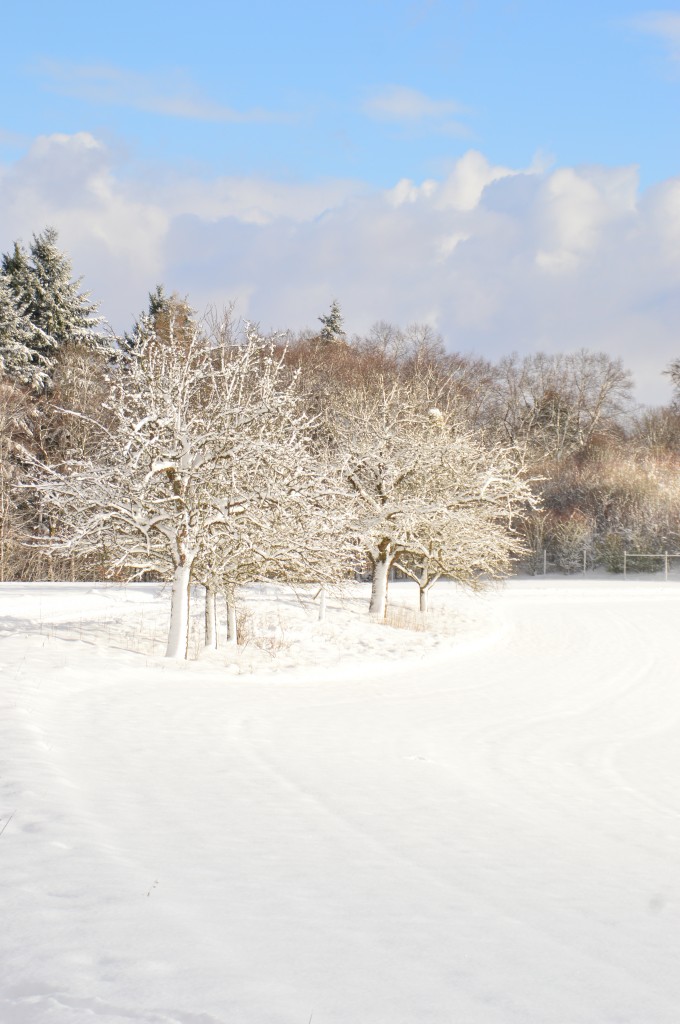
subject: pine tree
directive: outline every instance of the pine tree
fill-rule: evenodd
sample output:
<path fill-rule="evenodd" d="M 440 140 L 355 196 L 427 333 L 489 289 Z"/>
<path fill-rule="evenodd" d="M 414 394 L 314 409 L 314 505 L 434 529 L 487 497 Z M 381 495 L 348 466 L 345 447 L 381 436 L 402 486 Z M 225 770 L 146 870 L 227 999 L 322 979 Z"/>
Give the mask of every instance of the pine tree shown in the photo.
<path fill-rule="evenodd" d="M 194 328 L 193 312 L 187 303 L 182 303 L 176 295 L 168 296 L 162 284 L 157 284 L 155 289 L 148 296 L 148 307 L 137 318 L 130 333 L 126 332 L 120 342 L 124 360 L 135 353 L 155 337 L 167 335 L 169 327 L 175 331 L 181 319 L 190 335 Z M 179 310 L 183 310 L 182 317 Z"/>
<path fill-rule="evenodd" d="M 8 377 L 37 391 L 43 390 L 47 379 L 47 361 L 32 347 L 36 337 L 35 329 L 17 303 L 8 278 L 4 273 L 0 273 L 0 368 Z"/>
<path fill-rule="evenodd" d="M 331 305 L 330 312 L 326 315 L 318 318 L 322 324 L 322 328 L 319 336 L 321 341 L 325 343 L 334 343 L 340 341 L 344 338 L 345 334 L 343 327 L 343 319 L 339 304 L 335 299 Z"/>
<path fill-rule="evenodd" d="M 101 350 L 107 345 L 99 329 L 103 319 L 97 315 L 97 304 L 89 301 L 89 294 L 78 291 L 82 279 L 72 280 L 72 269 L 70 258 L 57 247 L 57 231 L 49 227 L 35 236 L 28 252 L 16 241 L 12 252 L 3 256 L 2 271 L 8 280 L 15 302 L 32 326 L 33 332 L 28 345 L 32 353 L 32 363 L 39 365 L 47 375 L 41 385 L 45 384 L 53 369 L 57 352 L 66 345 L 75 344 L 87 348 Z"/>
<path fill-rule="evenodd" d="M 78 290 L 82 279 L 71 280 L 72 268 L 70 260 L 57 246 L 57 231 L 49 227 L 34 238 L 30 250 L 30 264 L 33 292 L 30 298 L 27 311 L 31 321 L 53 340 L 57 348 L 71 341 L 85 347 L 102 348 L 102 338 L 97 329 L 103 321 L 97 314 L 98 305 L 89 301 L 89 293 L 82 293 Z"/>
<path fill-rule="evenodd" d="M 27 300 L 30 293 L 30 285 L 31 271 L 29 265 L 27 252 L 20 242 L 15 241 L 12 252 L 4 254 L 2 260 L 2 272 L 8 279 L 16 298 Z"/>
<path fill-rule="evenodd" d="M 162 313 L 168 313 L 172 306 L 173 302 L 172 298 L 168 297 L 162 284 L 157 284 L 153 292 L 149 292 L 149 304 L 148 313 L 150 317 L 155 318 Z"/>

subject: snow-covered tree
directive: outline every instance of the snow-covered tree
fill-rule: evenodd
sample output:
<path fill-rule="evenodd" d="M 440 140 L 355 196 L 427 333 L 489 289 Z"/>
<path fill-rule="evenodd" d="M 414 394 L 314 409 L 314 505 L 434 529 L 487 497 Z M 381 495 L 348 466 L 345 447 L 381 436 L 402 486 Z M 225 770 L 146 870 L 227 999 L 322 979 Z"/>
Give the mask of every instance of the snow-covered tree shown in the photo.
<path fill-rule="evenodd" d="M 109 422 L 100 422 L 99 455 L 70 460 L 51 467 L 40 486 L 45 500 L 56 508 L 65 531 L 57 546 L 87 551 L 101 550 L 112 569 L 132 576 L 152 570 L 173 581 L 167 656 L 186 656 L 190 583 L 193 578 L 212 586 L 241 581 L 244 565 L 251 578 L 306 578 L 318 568 L 310 562 L 305 540 L 312 518 L 339 524 L 331 515 L 339 485 L 324 477 L 312 455 L 306 414 L 299 407 L 293 382 L 286 381 L 284 364 L 253 330 L 242 345 L 213 345 L 190 319 L 185 303 L 174 300 L 166 318 L 164 331 L 142 339 L 115 376 L 106 410 Z M 336 564 L 335 552 L 326 547 L 325 559 Z"/>
<path fill-rule="evenodd" d="M 207 615 L 212 616 L 211 595 L 223 592 L 228 606 L 227 641 L 236 643 L 236 593 L 239 586 L 246 583 L 267 580 L 297 583 L 333 584 L 347 578 L 357 562 L 358 554 L 353 529 L 352 499 L 338 470 L 320 456 L 310 435 L 308 417 L 291 407 L 291 414 L 269 424 L 265 433 L 243 455 L 225 487 L 231 495 L 229 504 L 223 504 L 223 516 L 211 525 L 211 535 L 197 563 L 195 577 L 207 587 Z M 206 642 L 211 646 L 217 646 L 214 625 L 207 623 Z"/>
<path fill-rule="evenodd" d="M 428 418 L 433 429 L 424 432 L 422 457 L 417 474 L 420 500 L 423 504 L 421 516 L 416 512 L 402 538 L 403 549 L 396 557 L 395 564 L 419 585 L 420 611 L 427 611 L 429 590 L 443 576 L 473 588 L 510 575 L 513 558 L 523 553 L 524 546 L 517 531 L 517 523 L 535 504 L 535 500 L 522 474 L 522 464 L 515 451 L 496 444 L 484 443 L 479 437 L 451 426 L 437 410 L 431 410 Z"/>
<path fill-rule="evenodd" d="M 572 453 L 585 450 L 595 437 L 620 436 L 623 417 L 630 408 L 632 378 L 619 359 L 614 359 L 603 353 L 594 353 L 583 349 L 576 352 L 563 354 L 538 353 L 520 359 L 516 354 L 500 361 L 495 385 L 490 389 L 494 396 L 489 413 L 501 437 L 513 443 L 523 444 L 532 460 L 539 461 L 548 457 L 559 459 Z"/>
<path fill-rule="evenodd" d="M 7 277 L 18 304 L 25 308 L 28 304 L 32 286 L 32 272 L 27 251 L 19 241 L 15 241 L 11 252 L 2 255 L 2 273 Z"/>
<path fill-rule="evenodd" d="M 57 246 L 58 235 L 55 229 L 49 227 L 34 237 L 30 247 L 31 291 L 28 297 L 27 313 L 32 322 L 54 341 L 57 348 L 67 343 L 76 343 L 86 348 L 99 348 L 102 344 L 102 337 L 99 329 L 103 319 L 97 315 L 98 305 L 90 301 L 89 294 L 79 291 L 82 279 L 73 280 L 71 261 Z"/>
<path fill-rule="evenodd" d="M 162 334 L 168 327 L 167 318 L 170 317 L 174 320 L 173 333 L 177 334 L 178 326 L 178 312 L 180 301 L 176 295 L 168 296 L 163 285 L 159 284 L 148 296 L 148 306 L 137 318 L 130 333 L 126 332 L 119 340 L 119 344 L 123 360 L 130 353 L 142 346 L 157 333 Z M 192 331 L 192 312 L 185 302 L 187 324 L 188 330 Z"/>
<path fill-rule="evenodd" d="M 108 344 L 101 332 L 102 318 L 97 315 L 97 304 L 90 301 L 88 294 L 80 291 L 81 279 L 73 280 L 71 263 L 67 255 L 57 246 L 58 235 L 55 229 L 48 228 L 34 237 L 28 252 L 17 241 L 11 253 L 3 255 L 2 269 L 13 295 L 17 308 L 33 328 L 32 338 L 24 337 L 23 342 L 31 352 L 31 364 L 37 368 L 33 386 L 39 381 L 42 387 L 53 369 L 56 355 L 67 343 L 89 349 L 102 349 Z M 38 370 L 43 374 L 43 379 L 37 376 Z"/>
<path fill-rule="evenodd" d="M 245 347 L 233 345 L 234 329 L 230 310 L 217 322 L 213 316 L 211 335 L 219 350 L 230 352 L 233 368 L 225 394 L 225 432 L 233 435 L 232 447 L 241 449 L 237 464 L 230 461 L 227 476 L 220 485 L 224 497 L 221 516 L 210 523 L 210 535 L 196 564 L 195 577 L 206 586 L 206 643 L 215 647 L 214 595 L 224 593 L 228 612 L 227 641 L 236 642 L 236 590 L 242 584 L 258 581 L 334 583 L 347 577 L 357 560 L 352 502 L 340 467 L 318 447 L 315 416 L 306 408 L 298 383 L 298 374 L 287 370 L 284 352 L 277 347 L 277 339 L 263 341 L 253 327 L 247 327 Z M 238 386 L 238 396 L 230 394 Z M 242 444 L 246 431 L 248 443 Z"/>
<path fill-rule="evenodd" d="M 25 309 L 20 306 L 11 287 L 9 278 L 4 273 L 0 273 L 0 371 L 12 380 L 25 385 L 36 391 L 42 390 L 47 380 L 47 360 L 33 347 L 36 337 L 36 330 L 25 314 Z"/>
<path fill-rule="evenodd" d="M 532 497 L 512 453 L 497 446 L 488 448 L 470 433 L 456 428 L 441 412 L 420 403 L 415 383 L 408 389 L 400 385 L 375 382 L 346 396 L 344 407 L 335 411 L 331 427 L 337 444 L 348 456 L 348 479 L 360 507 L 360 531 L 373 574 L 370 613 L 384 618 L 390 568 L 398 562 L 419 582 L 424 607 L 428 590 L 442 573 L 469 584 L 483 573 L 494 577 L 508 571 L 510 553 L 519 545 L 511 530 L 512 519 Z"/>
<path fill-rule="evenodd" d="M 24 479 L 26 466 L 30 460 L 31 436 L 31 423 L 35 410 L 26 390 L 16 386 L 0 375 L 0 582 L 26 577 L 27 539 L 32 515 L 26 492 L 21 486 Z"/>
<path fill-rule="evenodd" d="M 325 343 L 334 343 L 344 339 L 345 335 L 343 318 L 339 304 L 335 299 L 331 305 L 329 313 L 318 318 L 322 325 L 322 328 L 319 335 L 320 340 Z"/>

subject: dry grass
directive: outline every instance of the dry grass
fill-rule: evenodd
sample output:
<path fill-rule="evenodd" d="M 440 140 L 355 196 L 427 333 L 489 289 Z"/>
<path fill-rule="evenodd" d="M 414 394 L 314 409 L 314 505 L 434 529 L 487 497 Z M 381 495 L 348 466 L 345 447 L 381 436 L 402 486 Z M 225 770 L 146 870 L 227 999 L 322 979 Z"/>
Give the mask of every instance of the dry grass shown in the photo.
<path fill-rule="evenodd" d="M 385 615 L 384 624 L 393 628 L 413 631 L 418 632 L 427 632 L 429 626 L 428 615 L 413 609 L 402 606 L 388 606 Z"/>
<path fill-rule="evenodd" d="M 256 617 L 250 609 L 239 608 L 237 615 L 237 642 L 239 647 L 244 648 L 251 645 L 273 657 L 282 652 L 289 651 L 293 641 L 286 636 L 286 624 L 279 610 L 264 617 Z"/>

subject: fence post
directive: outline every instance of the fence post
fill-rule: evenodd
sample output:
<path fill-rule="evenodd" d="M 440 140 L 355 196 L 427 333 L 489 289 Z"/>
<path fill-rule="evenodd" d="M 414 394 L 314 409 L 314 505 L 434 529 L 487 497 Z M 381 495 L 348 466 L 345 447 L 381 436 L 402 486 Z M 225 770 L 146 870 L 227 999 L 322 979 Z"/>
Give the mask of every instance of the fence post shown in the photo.
<path fill-rule="evenodd" d="M 668 578 L 668 553 L 666 550 L 664 558 L 665 564 L 665 579 L 667 582 Z"/>
<path fill-rule="evenodd" d="M 587 559 L 587 551 L 586 547 L 584 547 L 583 554 L 583 574 L 586 575 Z"/>
<path fill-rule="evenodd" d="M 543 556 L 543 575 L 545 576 L 547 573 L 547 551 L 544 547 Z"/>
<path fill-rule="evenodd" d="M 626 562 L 627 554 L 625 550 L 624 549 L 623 558 L 623 574 L 625 580 L 626 578 Z"/>

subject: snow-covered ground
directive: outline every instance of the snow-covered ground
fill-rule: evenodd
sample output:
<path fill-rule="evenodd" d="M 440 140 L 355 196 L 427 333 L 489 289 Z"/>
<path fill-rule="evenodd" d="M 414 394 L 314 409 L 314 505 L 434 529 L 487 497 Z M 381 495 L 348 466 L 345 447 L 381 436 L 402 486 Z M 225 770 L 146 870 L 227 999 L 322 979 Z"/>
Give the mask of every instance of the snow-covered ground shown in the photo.
<path fill-rule="evenodd" d="M 680 587 L 675 581 L 547 579 L 517 581 L 480 598 L 442 584 L 433 592 L 432 634 L 374 625 L 365 614 L 366 588 L 356 587 L 331 600 L 324 624 L 310 600 L 273 587 L 249 590 L 247 631 L 259 634 L 237 658 L 222 651 L 182 665 L 160 657 L 168 598 L 156 587 L 0 586 L 0 1024 L 435 1024 L 679 1024 L 680 1012 Z M 392 586 L 397 603 L 415 600 L 414 586 Z"/>

